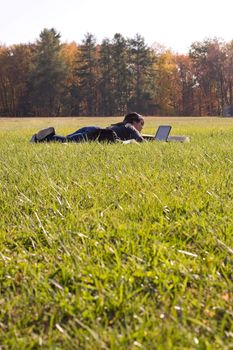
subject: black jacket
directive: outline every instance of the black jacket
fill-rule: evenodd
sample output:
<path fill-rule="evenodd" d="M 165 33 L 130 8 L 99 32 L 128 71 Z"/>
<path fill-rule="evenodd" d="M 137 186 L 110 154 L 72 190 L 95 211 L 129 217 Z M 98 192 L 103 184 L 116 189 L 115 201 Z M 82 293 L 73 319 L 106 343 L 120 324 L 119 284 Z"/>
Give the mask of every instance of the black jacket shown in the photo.
<path fill-rule="evenodd" d="M 143 142 L 144 140 L 140 133 L 130 124 L 128 122 L 127 124 L 121 123 L 116 123 L 118 124 L 113 124 L 107 128 L 113 130 L 116 134 L 118 138 L 124 141 L 124 140 L 128 140 L 133 139 L 139 142 Z"/>

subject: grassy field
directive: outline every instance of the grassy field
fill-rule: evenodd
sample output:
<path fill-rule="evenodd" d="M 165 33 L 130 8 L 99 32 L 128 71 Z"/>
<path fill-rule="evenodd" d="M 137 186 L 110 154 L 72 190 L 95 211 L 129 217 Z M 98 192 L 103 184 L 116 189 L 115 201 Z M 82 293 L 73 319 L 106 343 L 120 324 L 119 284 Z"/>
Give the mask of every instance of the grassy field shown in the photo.
<path fill-rule="evenodd" d="M 63 135 L 83 126 L 92 124 L 105 126 L 119 118 L 82 118 L 0 119 L 0 349 L 135 349 L 233 349 L 233 119 L 211 118 L 151 118 L 147 117 L 144 133 L 153 133 L 159 124 L 169 124 L 173 126 L 171 135 L 183 134 L 191 136 L 191 143 L 148 142 L 143 144 L 100 144 L 96 143 L 70 144 L 32 144 L 28 142 L 32 134 L 42 127 L 55 126 L 57 133 Z"/>

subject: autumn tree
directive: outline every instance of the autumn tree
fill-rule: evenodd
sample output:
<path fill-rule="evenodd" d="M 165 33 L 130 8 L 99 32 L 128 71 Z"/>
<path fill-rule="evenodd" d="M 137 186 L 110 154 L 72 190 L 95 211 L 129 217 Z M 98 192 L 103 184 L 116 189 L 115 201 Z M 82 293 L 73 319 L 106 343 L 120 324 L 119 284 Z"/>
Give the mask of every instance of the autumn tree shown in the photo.
<path fill-rule="evenodd" d="M 173 55 L 172 51 L 162 47 L 154 47 L 155 61 L 153 65 L 154 73 L 155 99 L 157 103 L 157 113 L 164 115 L 173 115 L 177 113 L 178 106 L 179 106 L 177 98 L 178 90 L 178 84 L 177 67 L 174 54 Z"/>
<path fill-rule="evenodd" d="M 25 45 L 21 44 L 19 45 L 14 45 L 8 48 L 4 47 L 0 48 L 0 109 L 2 113 L 7 115 L 14 116 L 23 116 L 28 114 L 30 109 L 29 105 L 28 94 L 28 90 L 27 86 L 31 63 L 32 54 L 33 50 L 33 45 Z"/>
<path fill-rule="evenodd" d="M 194 74 L 196 79 L 196 83 L 198 84 L 202 94 L 202 99 L 200 107 L 200 114 L 214 115 L 222 113 L 223 106 L 225 102 L 224 89 L 224 69 L 226 57 L 225 53 L 223 49 L 223 44 L 215 38 L 216 39 L 207 39 L 202 42 L 194 42 L 191 46 L 190 50 L 189 55 L 192 60 L 194 69 Z"/>
<path fill-rule="evenodd" d="M 78 63 L 77 62 L 80 52 L 79 46 L 74 42 L 68 44 L 66 43 L 61 45 L 61 50 L 60 54 L 65 63 L 67 68 L 67 72 L 64 83 L 65 87 L 64 92 L 61 99 L 62 105 L 61 111 L 62 115 L 79 115 L 79 95 L 78 90 L 77 67 Z"/>
<path fill-rule="evenodd" d="M 226 98 L 224 89 L 225 85 L 225 76 L 224 72 L 226 60 L 226 54 L 224 46 L 225 44 L 216 39 L 214 39 L 209 47 L 208 52 L 207 62 L 211 76 L 212 82 L 212 96 L 211 96 L 213 108 L 212 115 L 220 115 L 226 102 Z"/>
<path fill-rule="evenodd" d="M 233 105 L 233 40 L 226 44 L 224 48 L 225 54 L 224 74 L 224 102 L 228 105 Z"/>
<path fill-rule="evenodd" d="M 196 115 L 195 100 L 196 82 L 194 76 L 192 62 L 188 55 L 175 55 L 175 59 L 177 67 L 177 81 L 178 85 L 177 94 L 177 103 L 178 107 L 176 112 L 181 115 Z"/>
<path fill-rule="evenodd" d="M 11 104 L 12 98 L 11 99 L 12 92 L 11 94 L 12 89 L 10 81 L 10 77 L 9 77 L 11 65 L 10 64 L 10 58 L 11 54 L 8 48 L 4 47 L 0 47 L 0 107 L 1 115 L 10 115 L 11 113 Z"/>

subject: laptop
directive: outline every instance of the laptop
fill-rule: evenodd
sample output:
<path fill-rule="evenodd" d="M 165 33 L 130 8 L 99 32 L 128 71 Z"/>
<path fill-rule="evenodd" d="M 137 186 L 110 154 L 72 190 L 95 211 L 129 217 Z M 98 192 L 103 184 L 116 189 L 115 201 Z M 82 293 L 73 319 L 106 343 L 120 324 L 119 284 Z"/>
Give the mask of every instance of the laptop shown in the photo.
<path fill-rule="evenodd" d="M 168 139 L 168 137 L 172 127 L 169 125 L 163 125 L 159 126 L 154 136 L 146 134 L 142 135 L 144 139 L 149 140 L 167 141 Z"/>

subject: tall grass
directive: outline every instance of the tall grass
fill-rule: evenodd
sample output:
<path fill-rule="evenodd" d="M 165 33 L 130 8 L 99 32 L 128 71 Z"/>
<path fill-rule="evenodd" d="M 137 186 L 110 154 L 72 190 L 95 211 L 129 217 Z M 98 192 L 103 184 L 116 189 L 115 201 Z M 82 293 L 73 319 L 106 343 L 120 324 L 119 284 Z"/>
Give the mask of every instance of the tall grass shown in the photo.
<path fill-rule="evenodd" d="M 214 118 L 147 118 L 145 132 L 154 132 L 157 125 L 170 123 L 173 127 L 172 134 L 185 134 L 191 137 L 191 143 L 177 143 L 149 142 L 142 144 L 100 144 L 96 143 L 70 144 L 29 144 L 28 139 L 41 127 L 54 125 L 59 134 L 66 134 L 81 126 L 89 124 L 107 125 L 110 119 L 59 118 L 55 119 L 1 119 L 0 124 L 0 265 L 0 349 L 9 349 L 233 349 L 233 213 L 232 209 L 233 193 L 233 120 Z"/>

